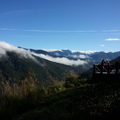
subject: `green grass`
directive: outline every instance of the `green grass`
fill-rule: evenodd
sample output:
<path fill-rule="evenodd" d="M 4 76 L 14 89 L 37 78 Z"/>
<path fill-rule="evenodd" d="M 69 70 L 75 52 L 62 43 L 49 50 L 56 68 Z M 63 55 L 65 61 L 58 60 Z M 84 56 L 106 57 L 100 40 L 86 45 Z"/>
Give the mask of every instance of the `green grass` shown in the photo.
<path fill-rule="evenodd" d="M 19 88 L 18 91 L 13 87 L 15 85 L 10 85 L 10 83 L 3 83 L 2 93 L 0 97 L 0 119 L 3 120 L 8 120 L 6 119 L 13 120 L 62 120 L 60 119 L 67 120 L 104 120 L 116 120 L 119 115 L 118 110 L 119 112 L 120 102 L 120 82 L 119 80 L 113 81 L 104 82 L 103 80 L 99 82 L 95 82 L 93 77 L 93 80 L 87 79 L 81 79 L 80 76 L 74 74 L 68 77 L 67 77 L 65 82 L 60 82 L 54 81 L 54 84 L 48 87 L 40 87 L 34 80 L 30 78 L 26 80 L 21 84 L 20 85 L 16 84 L 16 88 Z M 7 92 L 8 87 L 9 88 L 8 92 L 7 94 Z M 22 91 L 24 92 L 19 92 Z"/>

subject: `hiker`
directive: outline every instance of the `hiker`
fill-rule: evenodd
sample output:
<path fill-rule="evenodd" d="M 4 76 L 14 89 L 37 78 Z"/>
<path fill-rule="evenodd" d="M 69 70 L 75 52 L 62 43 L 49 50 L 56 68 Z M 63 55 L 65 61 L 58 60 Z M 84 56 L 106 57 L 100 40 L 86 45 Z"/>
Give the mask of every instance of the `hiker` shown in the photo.
<path fill-rule="evenodd" d="M 118 72 L 119 66 L 120 65 L 118 61 L 116 61 L 115 64 L 115 70 L 116 68 L 115 74 L 119 73 Z"/>
<path fill-rule="evenodd" d="M 110 74 L 110 71 L 111 69 L 109 61 L 105 61 L 107 62 L 107 73 Z"/>
<path fill-rule="evenodd" d="M 104 67 L 105 63 L 104 58 L 101 62 L 101 74 L 102 74 Z"/>
<path fill-rule="evenodd" d="M 101 66 L 104 66 L 105 60 L 104 62 L 104 58 L 101 63 Z"/>

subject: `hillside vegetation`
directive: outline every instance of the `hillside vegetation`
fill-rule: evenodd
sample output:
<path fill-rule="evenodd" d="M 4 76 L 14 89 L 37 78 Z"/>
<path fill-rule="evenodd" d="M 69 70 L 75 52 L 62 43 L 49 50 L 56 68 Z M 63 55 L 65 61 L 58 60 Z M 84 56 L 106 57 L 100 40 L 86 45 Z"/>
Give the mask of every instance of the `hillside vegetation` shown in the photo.
<path fill-rule="evenodd" d="M 2 57 L 0 61 L 0 82 L 2 78 L 7 79 L 5 80 L 11 79 L 18 83 L 20 80 L 24 79 L 24 77 L 28 76 L 31 71 L 36 74 L 35 75 L 36 79 L 38 80 L 41 85 L 45 85 L 47 86 L 51 84 L 52 84 L 52 80 L 53 78 L 59 81 L 64 81 L 66 75 L 69 75 L 70 71 L 73 71 L 77 73 L 79 69 L 79 71 L 83 71 L 83 69 L 82 68 L 78 68 L 61 64 L 55 63 L 56 62 L 51 62 L 47 60 L 41 58 L 35 57 L 36 59 L 36 61 L 31 60 L 33 59 L 28 58 L 24 58 L 19 56 L 17 53 L 13 52 L 8 52 L 7 51 L 6 56 Z"/>
<path fill-rule="evenodd" d="M 11 81 L 1 81 L 0 86 L 1 84 L 0 95 L 0 119 L 3 120 L 62 120 L 60 119 L 67 120 L 115 120 L 120 119 L 119 115 L 120 105 L 120 83 L 119 78 L 115 78 L 109 79 L 109 77 L 101 77 L 96 83 L 96 78 L 87 79 L 83 79 L 78 75 L 71 73 L 71 75 L 67 77 L 65 82 L 61 82 L 53 80 L 53 84 L 47 87 L 41 87 L 33 76 L 28 76 L 22 81 L 18 84 Z"/>

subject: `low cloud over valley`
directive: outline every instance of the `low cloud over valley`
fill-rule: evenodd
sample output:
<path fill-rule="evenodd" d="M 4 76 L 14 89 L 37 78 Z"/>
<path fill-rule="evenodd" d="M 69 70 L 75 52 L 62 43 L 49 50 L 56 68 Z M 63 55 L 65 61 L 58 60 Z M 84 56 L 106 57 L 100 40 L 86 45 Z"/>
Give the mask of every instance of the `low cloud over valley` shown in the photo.
<path fill-rule="evenodd" d="M 53 57 L 48 55 L 42 54 L 38 54 L 34 52 L 32 52 L 29 50 L 28 50 L 14 46 L 7 43 L 3 41 L 0 41 L 0 57 L 5 56 L 6 56 L 6 52 L 13 52 L 17 53 L 20 57 L 26 58 L 30 58 L 31 59 L 39 64 L 40 64 L 36 58 L 33 56 L 36 56 L 50 61 L 58 63 L 72 66 L 73 65 L 75 66 L 87 64 L 88 63 L 84 60 L 76 59 L 78 60 L 72 60 L 65 57 Z M 87 56 L 82 55 L 80 56 L 78 57 L 80 58 L 86 58 Z M 75 59 L 77 56 L 74 56 Z"/>

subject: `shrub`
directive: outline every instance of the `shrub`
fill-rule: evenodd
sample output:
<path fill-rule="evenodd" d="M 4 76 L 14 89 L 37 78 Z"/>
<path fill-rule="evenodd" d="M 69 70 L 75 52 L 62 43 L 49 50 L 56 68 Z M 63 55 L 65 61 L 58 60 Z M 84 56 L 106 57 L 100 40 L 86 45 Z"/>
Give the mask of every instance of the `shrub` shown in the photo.
<path fill-rule="evenodd" d="M 76 74 L 71 74 L 70 76 L 66 78 L 65 85 L 66 88 L 74 87 L 78 87 L 80 84 L 80 76 Z"/>
<path fill-rule="evenodd" d="M 47 93 L 48 95 L 52 95 L 62 91 L 65 90 L 64 83 L 65 82 L 54 81 L 53 85 L 49 86 L 47 89 Z"/>
<path fill-rule="evenodd" d="M 10 79 L 9 81 L 1 81 L 0 84 L 0 102 L 1 100 L 0 105 L 0 119 L 4 119 L 3 118 L 7 120 L 9 118 L 10 120 L 10 117 L 14 116 L 19 113 L 21 113 L 34 108 L 37 105 L 42 103 L 44 97 L 45 98 L 47 96 L 46 92 L 44 88 L 40 88 L 37 84 L 37 81 L 32 79 L 32 78 L 26 78 L 19 83 L 11 83 Z M 6 115 L 7 113 L 7 117 Z"/>

